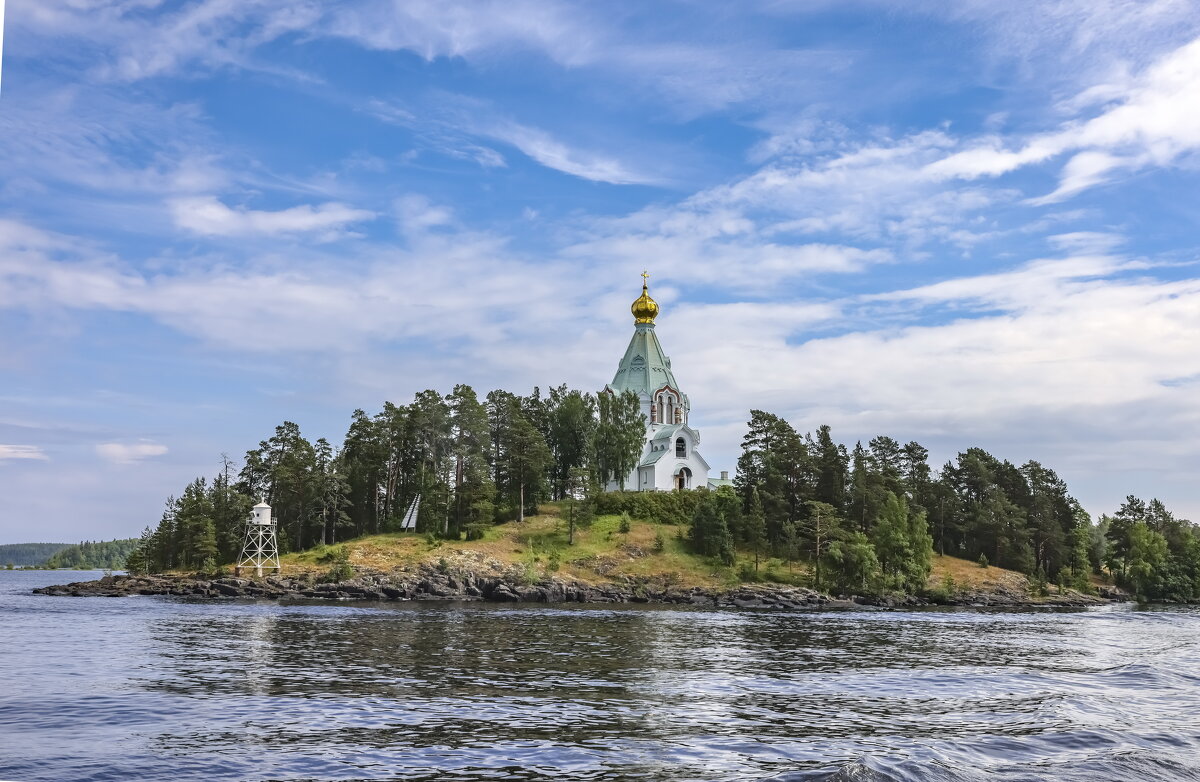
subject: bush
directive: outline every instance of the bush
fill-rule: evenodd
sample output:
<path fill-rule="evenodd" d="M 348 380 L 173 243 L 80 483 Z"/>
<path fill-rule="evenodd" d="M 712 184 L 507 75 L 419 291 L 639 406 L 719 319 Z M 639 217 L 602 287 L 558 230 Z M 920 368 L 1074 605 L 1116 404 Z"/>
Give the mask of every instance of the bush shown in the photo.
<path fill-rule="evenodd" d="M 978 560 L 978 566 L 983 569 L 986 569 L 989 565 L 989 560 L 985 554 L 981 553 Z"/>
<path fill-rule="evenodd" d="M 629 491 L 603 492 L 596 496 L 596 512 L 602 514 L 614 514 L 627 513 L 634 519 L 677 525 L 685 525 L 689 523 L 702 497 L 708 492 L 705 488 L 694 491 L 651 492 Z"/>
<path fill-rule="evenodd" d="M 753 561 L 743 561 L 738 570 L 738 578 L 744 582 L 753 582 L 758 580 L 758 575 L 755 570 Z"/>
<path fill-rule="evenodd" d="M 665 538 L 661 530 L 656 530 L 653 548 L 654 553 L 662 553 L 665 551 L 666 543 Z"/>
<path fill-rule="evenodd" d="M 321 580 L 330 583 L 337 583 L 354 577 L 355 572 L 349 561 L 349 553 L 345 546 L 330 547 L 318 558 L 318 562 L 332 562 L 331 568 Z"/>
<path fill-rule="evenodd" d="M 559 551 L 556 549 L 552 549 L 549 554 L 547 560 L 547 570 L 554 572 L 558 571 L 560 567 L 561 559 Z"/>
<path fill-rule="evenodd" d="M 631 517 L 627 511 L 623 511 L 620 518 L 618 531 L 623 534 L 628 534 L 631 530 Z"/>

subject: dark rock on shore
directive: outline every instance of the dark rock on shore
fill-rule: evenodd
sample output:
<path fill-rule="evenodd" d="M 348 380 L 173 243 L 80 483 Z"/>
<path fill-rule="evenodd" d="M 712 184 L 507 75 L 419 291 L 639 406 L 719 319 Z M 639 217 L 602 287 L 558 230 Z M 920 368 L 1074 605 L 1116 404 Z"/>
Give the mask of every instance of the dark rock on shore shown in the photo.
<path fill-rule="evenodd" d="M 903 595 L 832 597 L 806 588 L 771 584 L 749 584 L 726 590 L 679 586 L 635 580 L 596 584 L 554 577 L 528 584 L 517 571 L 488 566 L 495 563 L 478 563 L 481 567 L 449 569 L 427 564 L 390 573 L 362 570 L 348 580 L 324 583 L 311 574 L 254 578 L 197 575 L 110 575 L 98 580 L 37 588 L 34 593 L 56 596 L 102 596 L 165 595 L 193 598 L 386 601 L 425 600 L 485 601 L 520 603 L 653 603 L 718 608 L 744 608 L 798 610 L 874 608 L 897 609 L 930 605 L 924 598 Z M 1122 597 L 1096 597 L 1074 593 L 1037 600 L 1022 592 L 1001 590 L 986 592 L 960 592 L 942 603 L 950 605 L 983 607 L 1080 606 L 1100 604 Z"/>
<path fill-rule="evenodd" d="M 728 591 L 660 585 L 630 581 L 596 584 L 555 578 L 529 584 L 511 574 L 483 574 L 472 572 L 446 572 L 427 564 L 413 571 L 381 572 L 364 570 L 351 579 L 332 583 L 318 581 L 313 576 L 247 578 L 195 575 L 111 575 L 98 580 L 37 588 L 34 593 L 56 596 L 100 596 L 167 595 L 183 597 L 272 599 L 285 600 L 367 600 L 371 601 L 442 600 L 542 603 L 654 603 L 730 608 L 734 607 L 800 609 L 852 606 L 848 601 L 836 601 L 813 590 L 787 586 L 747 585 Z"/>

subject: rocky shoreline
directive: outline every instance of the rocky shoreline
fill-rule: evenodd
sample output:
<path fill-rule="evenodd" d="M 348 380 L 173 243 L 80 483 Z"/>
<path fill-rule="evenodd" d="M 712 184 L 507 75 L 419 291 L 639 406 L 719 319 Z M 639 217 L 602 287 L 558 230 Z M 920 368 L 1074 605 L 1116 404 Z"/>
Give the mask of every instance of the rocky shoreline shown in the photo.
<path fill-rule="evenodd" d="M 360 569 L 353 577 L 338 581 L 324 580 L 315 573 L 257 578 L 195 575 L 112 575 L 93 581 L 50 586 L 32 590 L 38 594 L 57 596 L 120 597 L 146 595 L 223 599 L 265 599 L 287 601 L 331 600 L 352 601 L 480 601 L 522 603 L 646 603 L 721 608 L 771 608 L 791 610 L 853 609 L 866 607 L 899 608 L 932 605 L 932 601 L 913 596 L 833 597 L 807 588 L 772 584 L 746 584 L 728 590 L 682 586 L 649 580 L 591 583 L 554 577 L 531 582 L 515 569 L 505 571 L 494 566 L 477 569 L 446 568 L 428 564 L 389 573 Z M 1017 590 L 1002 589 L 990 592 L 968 591 L 940 600 L 938 604 L 979 607 L 1079 607 L 1104 604 L 1128 598 L 1118 593 L 1101 597 L 1072 593 L 1039 599 Z"/>

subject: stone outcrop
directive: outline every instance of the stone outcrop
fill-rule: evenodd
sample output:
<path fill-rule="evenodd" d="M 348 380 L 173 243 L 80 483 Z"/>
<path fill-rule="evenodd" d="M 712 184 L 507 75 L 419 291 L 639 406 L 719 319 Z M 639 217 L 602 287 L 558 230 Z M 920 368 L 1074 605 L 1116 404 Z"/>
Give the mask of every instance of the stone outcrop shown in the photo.
<path fill-rule="evenodd" d="M 522 603 L 654 603 L 716 608 L 768 608 L 796 610 L 872 608 L 895 609 L 930 605 L 924 598 L 906 595 L 832 597 L 806 588 L 771 584 L 748 584 L 725 590 L 627 578 L 597 584 L 557 577 L 532 580 L 524 569 L 468 552 L 436 564 L 427 563 L 389 572 L 361 569 L 351 578 L 337 581 L 322 580 L 317 574 L 255 578 L 200 575 L 114 575 L 94 581 L 44 587 L 33 591 L 44 595 L 121 597 L 139 595 L 163 595 L 177 597 L 231 599 L 383 601 L 428 600 L 483 601 Z M 1073 592 L 1048 598 L 1031 597 L 1027 591 L 998 587 L 990 591 L 961 591 L 938 602 L 949 605 L 982 607 L 1085 606 L 1129 598 L 1122 593 L 1097 597 Z"/>
<path fill-rule="evenodd" d="M 649 581 L 624 580 L 598 584 L 557 578 L 529 582 L 514 572 L 480 572 L 443 569 L 426 565 L 407 571 L 392 572 L 361 571 L 349 579 L 327 583 L 310 576 L 247 578 L 195 575 L 110 575 L 99 580 L 44 587 L 33 591 L 43 595 L 121 597 L 139 595 L 161 595 L 198 598 L 240 598 L 286 600 L 363 600 L 372 601 L 441 600 L 540 603 L 643 603 L 676 604 L 722 608 L 746 607 L 800 609 L 855 607 L 853 601 L 837 600 L 806 588 L 769 585 L 747 585 L 727 590 L 657 584 Z"/>

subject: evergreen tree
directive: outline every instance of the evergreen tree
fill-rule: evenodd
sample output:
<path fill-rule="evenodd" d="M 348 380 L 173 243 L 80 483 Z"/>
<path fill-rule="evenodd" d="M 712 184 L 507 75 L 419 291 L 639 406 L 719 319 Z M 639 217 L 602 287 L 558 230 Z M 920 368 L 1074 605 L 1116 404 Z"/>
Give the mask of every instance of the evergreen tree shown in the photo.
<path fill-rule="evenodd" d="M 758 572 L 760 558 L 766 550 L 768 542 L 765 518 L 761 501 L 756 488 L 752 490 L 751 495 L 750 506 L 745 515 L 745 540 L 754 555 L 754 563 L 755 573 Z"/>
<path fill-rule="evenodd" d="M 455 469 L 454 486 L 454 506 L 444 533 L 452 539 L 458 539 L 462 531 L 470 527 L 478 534 L 482 527 L 491 523 L 494 516 L 494 489 L 488 465 L 489 431 L 487 412 L 470 386 L 458 385 L 447 399 L 450 415 L 452 446 Z"/>

